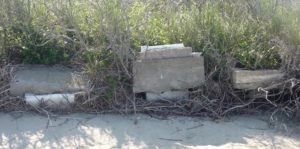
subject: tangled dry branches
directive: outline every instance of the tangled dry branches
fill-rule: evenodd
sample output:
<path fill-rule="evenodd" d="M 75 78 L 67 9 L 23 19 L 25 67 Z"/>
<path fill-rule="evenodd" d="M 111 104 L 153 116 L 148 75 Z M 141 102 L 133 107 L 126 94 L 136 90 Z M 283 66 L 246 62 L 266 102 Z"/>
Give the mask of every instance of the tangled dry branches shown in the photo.
<path fill-rule="evenodd" d="M 25 103 L 23 99 L 18 97 L 14 97 L 10 96 L 9 91 L 10 86 L 10 82 L 12 75 L 13 69 L 14 68 L 9 65 L 5 65 L 7 66 L 1 66 L 0 71 L 0 110 L 3 111 L 9 111 L 21 109 L 24 109 Z"/>

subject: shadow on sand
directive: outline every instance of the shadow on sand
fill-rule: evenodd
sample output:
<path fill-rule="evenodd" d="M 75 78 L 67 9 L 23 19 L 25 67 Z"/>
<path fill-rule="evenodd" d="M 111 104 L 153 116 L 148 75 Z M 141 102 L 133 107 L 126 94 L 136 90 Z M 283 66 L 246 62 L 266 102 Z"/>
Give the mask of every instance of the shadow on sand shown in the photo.
<path fill-rule="evenodd" d="M 229 122 L 223 122 L 217 123 L 205 118 L 179 117 L 170 117 L 166 120 L 161 120 L 144 115 L 137 115 L 138 121 L 136 125 L 133 122 L 134 116 L 114 115 L 98 115 L 76 114 L 52 118 L 50 122 L 47 117 L 40 116 L 30 113 L 26 113 L 17 118 L 11 114 L 0 113 L 0 124 L 1 122 L 0 132 L 1 136 L 0 141 L 0 148 L 102 148 L 181 148 L 211 148 L 224 147 L 230 148 L 234 147 L 261 148 L 296 148 L 300 146 L 300 137 L 295 134 L 296 127 L 293 131 L 283 133 L 275 130 L 269 129 L 267 123 L 256 116 L 233 116 Z"/>

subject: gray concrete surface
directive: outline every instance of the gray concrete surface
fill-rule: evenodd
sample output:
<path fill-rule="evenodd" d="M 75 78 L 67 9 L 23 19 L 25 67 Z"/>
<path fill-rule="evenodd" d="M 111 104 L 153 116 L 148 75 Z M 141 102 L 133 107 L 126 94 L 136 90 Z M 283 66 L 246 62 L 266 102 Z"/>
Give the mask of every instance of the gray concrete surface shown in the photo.
<path fill-rule="evenodd" d="M 260 87 L 266 87 L 270 86 L 274 83 L 279 83 L 277 82 L 284 78 L 284 73 L 283 73 L 278 70 L 257 70 L 253 71 L 249 70 L 244 70 L 236 69 L 232 71 L 232 79 L 234 87 L 238 89 L 256 89 Z"/>
<path fill-rule="evenodd" d="M 15 73 L 13 78 L 10 84 L 10 93 L 13 95 L 23 96 L 25 93 L 40 94 L 65 93 L 71 93 L 80 91 L 88 88 L 88 81 L 87 76 L 80 73 L 77 73 L 69 69 L 65 69 L 54 67 L 29 67 L 19 68 L 20 70 Z"/>
<path fill-rule="evenodd" d="M 192 52 L 192 48 L 190 47 L 183 47 L 181 48 L 173 48 L 153 50 L 148 50 L 144 52 L 140 52 L 140 59 L 145 59 L 162 58 L 178 57 L 180 56 L 189 56 Z"/>
<path fill-rule="evenodd" d="M 198 53 L 194 53 L 187 57 L 180 57 L 167 59 L 145 60 L 140 60 L 135 62 L 133 68 L 134 80 L 134 84 L 133 89 L 135 93 L 145 92 L 156 93 L 160 93 L 165 91 L 180 90 L 186 89 L 198 86 L 202 84 L 205 80 L 204 69 L 204 58 Z"/>
<path fill-rule="evenodd" d="M 184 48 L 184 45 L 182 44 L 168 44 L 170 45 L 165 45 L 149 46 L 141 46 L 141 51 L 142 53 L 148 51 L 159 51 L 167 49 L 182 48 Z"/>
<path fill-rule="evenodd" d="M 46 149 L 94 149 L 188 149 L 208 149 L 221 148 L 230 149 L 234 148 L 239 149 L 247 148 L 252 149 L 295 149 L 300 148 L 300 129 L 298 123 L 287 125 L 284 130 L 278 129 L 269 129 L 267 121 L 269 117 L 244 115 L 245 116 L 233 116 L 226 120 L 213 121 L 207 118 L 187 117 L 178 117 L 172 116 L 161 119 L 161 117 L 156 118 L 144 115 L 137 115 L 137 124 L 134 124 L 134 116 L 118 115 L 102 115 L 80 114 L 65 115 L 48 118 L 31 113 L 14 112 L 12 113 L 0 113 L 0 149 L 16 149 L 18 148 L 37 149 L 41 148 Z"/>

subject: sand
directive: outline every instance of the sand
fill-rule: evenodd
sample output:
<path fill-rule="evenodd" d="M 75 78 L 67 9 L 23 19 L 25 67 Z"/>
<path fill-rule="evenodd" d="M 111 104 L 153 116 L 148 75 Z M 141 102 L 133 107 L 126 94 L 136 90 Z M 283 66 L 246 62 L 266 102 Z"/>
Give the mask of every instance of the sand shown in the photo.
<path fill-rule="evenodd" d="M 157 149 L 171 149 L 184 148 L 188 149 L 209 148 L 278 148 L 287 149 L 300 148 L 300 130 L 299 128 L 300 124 L 296 124 L 290 127 L 286 127 L 285 131 L 277 129 L 270 129 L 267 123 L 262 116 L 251 116 L 247 115 L 239 116 L 231 116 L 228 121 L 216 122 L 206 118 L 181 117 L 173 116 L 162 119 L 155 118 L 141 114 L 137 115 L 137 124 L 134 124 L 134 115 L 101 115 L 79 114 L 66 115 L 53 118 L 49 121 L 47 117 L 39 116 L 33 113 L 12 112 L 14 113 L 0 113 L 0 138 L 0 148 L 78 148 L 117 149 L 121 148 L 136 149 L 142 148 Z"/>

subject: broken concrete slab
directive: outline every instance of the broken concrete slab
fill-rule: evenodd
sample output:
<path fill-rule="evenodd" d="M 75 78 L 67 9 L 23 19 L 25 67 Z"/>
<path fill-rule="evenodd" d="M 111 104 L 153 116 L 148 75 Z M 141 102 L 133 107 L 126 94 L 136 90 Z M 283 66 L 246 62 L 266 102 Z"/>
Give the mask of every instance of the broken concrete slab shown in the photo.
<path fill-rule="evenodd" d="M 134 79 L 134 84 L 133 89 L 135 93 L 147 92 L 152 93 L 159 93 L 167 91 L 178 90 L 182 90 L 195 87 L 201 85 L 205 81 L 204 68 L 204 59 L 200 53 L 193 53 L 189 55 L 191 56 L 183 57 L 164 58 L 152 60 L 139 60 L 135 62 L 133 67 Z"/>
<path fill-rule="evenodd" d="M 146 93 L 146 96 L 147 100 L 162 100 L 160 99 L 169 100 L 177 100 L 188 99 L 189 97 L 189 91 L 187 90 L 183 90 L 179 91 L 168 91 L 160 93 Z"/>
<path fill-rule="evenodd" d="M 43 94 L 62 93 L 72 93 L 88 89 L 88 76 L 81 73 L 75 72 L 73 70 L 54 67 L 36 67 L 32 66 L 30 67 L 24 67 L 20 70 L 15 73 L 13 78 L 10 84 L 10 93 L 13 95 L 22 96 L 26 93 L 30 93 L 39 95 Z"/>
<path fill-rule="evenodd" d="M 232 71 L 232 78 L 233 84 L 236 89 L 250 89 L 248 90 L 256 89 L 260 87 L 265 87 L 269 86 L 273 83 L 275 83 L 279 81 L 284 78 L 284 73 L 283 73 L 278 70 L 246 70 L 236 69 Z"/>
<path fill-rule="evenodd" d="M 180 48 L 173 48 L 161 49 L 157 49 L 145 51 L 140 53 L 140 59 L 151 59 L 164 58 L 179 57 L 190 56 L 190 55 L 192 52 L 192 48 L 190 47 L 182 47 Z"/>

